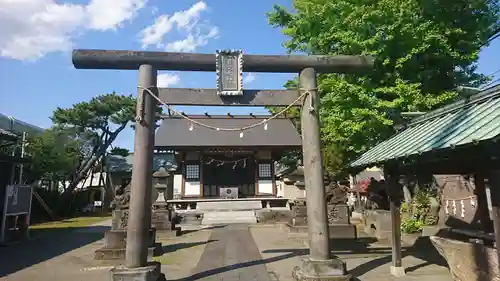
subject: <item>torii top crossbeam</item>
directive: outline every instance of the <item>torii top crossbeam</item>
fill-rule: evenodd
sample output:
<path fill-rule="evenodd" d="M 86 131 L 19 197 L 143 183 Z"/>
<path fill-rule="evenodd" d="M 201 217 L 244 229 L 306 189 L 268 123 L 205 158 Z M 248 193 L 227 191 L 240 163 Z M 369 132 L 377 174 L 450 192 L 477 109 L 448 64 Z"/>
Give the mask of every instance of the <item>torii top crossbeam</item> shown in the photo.
<path fill-rule="evenodd" d="M 179 53 L 167 52 L 135 51 L 125 50 L 105 50 L 77 49 L 73 51 L 72 60 L 76 69 L 111 69 L 138 70 L 140 65 L 151 65 L 158 70 L 181 71 L 216 71 L 216 54 Z M 372 68 L 374 58 L 366 56 L 348 56 L 344 55 L 332 56 L 279 55 L 254 55 L 244 54 L 244 60 L 243 71 L 250 72 L 297 73 L 306 68 L 310 67 L 314 68 L 317 73 L 359 73 Z"/>

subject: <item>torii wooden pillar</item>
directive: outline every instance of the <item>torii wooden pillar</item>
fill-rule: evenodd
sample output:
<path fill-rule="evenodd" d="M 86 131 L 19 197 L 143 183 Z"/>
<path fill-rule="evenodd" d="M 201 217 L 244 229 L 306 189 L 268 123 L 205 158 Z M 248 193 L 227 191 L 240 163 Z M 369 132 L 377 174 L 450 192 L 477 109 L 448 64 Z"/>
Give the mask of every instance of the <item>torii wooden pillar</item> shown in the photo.
<path fill-rule="evenodd" d="M 300 73 L 300 89 L 264 91 L 258 90 L 242 90 L 242 95 L 228 96 L 219 96 L 217 90 L 209 89 L 156 89 L 156 70 L 185 71 L 217 71 L 216 64 L 217 58 L 215 54 L 173 53 L 160 52 L 95 50 L 75 50 L 72 57 L 74 66 L 79 69 L 106 69 L 139 70 L 139 86 L 149 89 L 170 105 L 216 105 L 239 106 L 264 106 L 289 105 L 303 93 L 309 92 L 302 101 L 303 110 L 301 115 L 304 165 L 307 197 L 310 256 L 304 260 L 302 265 L 293 269 L 293 274 L 297 280 L 349 280 L 343 261 L 332 259 L 330 252 L 325 196 L 323 181 L 322 155 L 320 149 L 319 124 L 319 99 L 316 88 L 316 73 L 356 73 L 372 68 L 373 61 L 370 57 L 348 56 L 244 55 L 244 64 L 240 64 L 241 71 L 251 72 Z M 159 263 L 147 263 L 147 233 L 151 223 L 151 192 L 152 156 L 154 139 L 155 121 L 154 117 L 156 102 L 145 90 L 139 89 L 138 94 L 137 117 L 134 144 L 134 153 L 131 188 L 130 216 L 127 234 L 126 267 L 113 270 L 113 280 L 154 281 L 164 279 Z"/>

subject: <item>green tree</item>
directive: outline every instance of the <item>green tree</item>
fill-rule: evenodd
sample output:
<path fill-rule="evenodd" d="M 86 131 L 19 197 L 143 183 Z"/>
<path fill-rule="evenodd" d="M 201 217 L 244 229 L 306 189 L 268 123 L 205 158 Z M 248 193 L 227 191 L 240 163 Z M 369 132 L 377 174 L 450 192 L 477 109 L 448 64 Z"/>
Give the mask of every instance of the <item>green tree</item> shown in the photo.
<path fill-rule="evenodd" d="M 56 127 L 65 130 L 71 130 L 75 133 L 75 137 L 85 142 L 89 147 L 84 157 L 79 166 L 75 171 L 70 184 L 63 195 L 63 201 L 69 197 L 80 181 L 87 177 L 90 170 L 95 167 L 99 160 L 101 159 L 120 133 L 134 120 L 136 108 L 136 99 L 131 96 L 118 95 L 114 93 L 96 96 L 87 102 L 80 102 L 67 109 L 59 108 L 55 110 L 51 119 Z M 162 108 L 158 107 L 159 113 Z"/>
<path fill-rule="evenodd" d="M 110 150 L 109 154 L 112 155 L 116 155 L 126 157 L 130 155 L 130 151 L 128 149 L 119 147 L 114 147 Z"/>
<path fill-rule="evenodd" d="M 28 181 L 42 179 L 64 182 L 70 180 L 74 172 L 79 166 L 84 155 L 85 145 L 82 141 L 73 138 L 71 133 L 55 128 L 46 130 L 41 134 L 28 139 L 26 147 L 26 153 L 30 160 L 28 163 L 29 177 Z"/>
<path fill-rule="evenodd" d="M 487 77 L 476 73 L 476 63 L 481 46 L 487 42 L 488 38 L 499 25 L 499 0 L 459 0 L 455 1 L 427 0 L 418 1 L 414 0 L 293 0 L 294 14 L 277 5 L 268 15 L 270 25 L 279 27 L 288 38 L 283 46 L 290 52 L 300 52 L 308 54 L 347 55 L 370 55 L 375 57 L 375 64 L 372 71 L 363 76 L 340 74 L 324 74 L 318 76 L 318 88 L 321 98 L 322 140 L 328 155 L 340 158 L 328 170 L 335 173 L 361 153 L 393 134 L 394 118 L 401 118 L 400 113 L 406 111 L 428 111 L 455 99 L 457 94 L 454 90 L 457 85 L 479 86 L 487 81 Z"/>

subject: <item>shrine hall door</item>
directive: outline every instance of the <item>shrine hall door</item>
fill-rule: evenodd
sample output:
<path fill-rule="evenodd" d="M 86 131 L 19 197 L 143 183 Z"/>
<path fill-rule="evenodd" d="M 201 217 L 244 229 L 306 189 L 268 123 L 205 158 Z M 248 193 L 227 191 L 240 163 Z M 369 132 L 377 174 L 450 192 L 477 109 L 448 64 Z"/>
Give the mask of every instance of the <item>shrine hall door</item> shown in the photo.
<path fill-rule="evenodd" d="M 239 163 L 235 167 L 232 163 L 228 163 L 221 165 L 216 162 L 203 164 L 203 197 L 210 198 L 216 198 L 220 197 L 220 188 L 229 187 L 237 187 L 239 191 L 238 197 L 242 198 L 255 196 L 255 189 L 256 179 L 255 175 L 256 169 L 255 161 L 252 159 L 248 159 L 245 164 Z"/>

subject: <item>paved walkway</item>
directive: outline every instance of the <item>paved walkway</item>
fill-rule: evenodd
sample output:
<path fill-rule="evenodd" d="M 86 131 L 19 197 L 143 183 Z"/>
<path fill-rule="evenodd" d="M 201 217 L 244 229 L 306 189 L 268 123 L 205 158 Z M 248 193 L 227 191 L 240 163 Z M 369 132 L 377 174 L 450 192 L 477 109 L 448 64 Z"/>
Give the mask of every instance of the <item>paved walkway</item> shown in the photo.
<path fill-rule="evenodd" d="M 232 281 L 240 280 L 245 281 L 251 281 L 255 280 L 262 281 L 271 281 L 265 265 L 261 258 L 261 256 L 247 225 L 231 224 L 233 225 L 224 226 L 214 229 L 210 237 L 211 242 L 207 246 L 194 270 L 192 275 L 183 280 L 198 280 L 213 281 L 217 280 Z"/>
<path fill-rule="evenodd" d="M 403 249 L 403 265 L 406 269 L 407 275 L 400 278 L 396 278 L 390 275 L 391 249 L 389 245 L 377 243 L 375 239 L 366 236 L 359 238 L 355 241 L 349 240 L 332 240 L 331 245 L 333 254 L 346 262 L 347 268 L 355 281 L 388 281 L 392 280 L 403 281 L 453 281 L 445 262 L 432 246 L 424 243 L 411 248 Z M 308 255 L 307 236 L 290 234 L 278 226 L 274 227 L 262 227 L 258 225 L 251 227 L 251 232 L 271 275 L 280 281 L 293 281 L 291 274 L 293 267 L 300 264 L 300 257 Z"/>
<path fill-rule="evenodd" d="M 92 258 L 95 250 L 103 245 L 102 239 L 105 231 L 110 227 L 97 225 L 83 228 L 79 228 L 64 230 L 38 230 L 33 233 L 33 239 L 29 241 L 25 241 L 5 247 L 0 248 L 0 280 L 5 281 L 17 281 L 32 280 L 43 281 L 66 280 L 80 281 L 81 280 L 107 280 L 109 275 L 106 271 L 87 270 L 88 268 L 92 269 L 99 265 L 94 262 Z M 109 265 L 107 269 L 109 272 Z"/>
<path fill-rule="evenodd" d="M 189 232 L 179 237 L 167 238 L 158 233 L 157 241 L 162 243 L 165 254 L 154 259 L 162 263 L 162 271 L 170 281 L 214 280 L 239 281 L 292 281 L 292 268 L 299 264 L 300 257 L 309 253 L 303 236 L 295 236 L 288 233 L 278 226 L 240 225 L 214 226 L 210 229 Z M 81 281 L 94 280 L 99 281 L 110 280 L 109 271 L 114 264 L 93 260 L 94 251 L 103 245 L 102 238 L 105 230 L 109 229 L 107 221 L 90 227 L 55 234 L 48 233 L 37 240 L 25 242 L 0 249 L 0 281 L 17 281 L 32 280 L 43 281 L 66 280 Z M 345 261 L 349 271 L 357 281 L 384 281 L 388 280 L 409 281 L 451 281 L 452 279 L 442 259 L 432 253 L 432 248 L 422 245 L 404 251 L 403 265 L 407 268 L 408 275 L 397 280 L 389 275 L 391 252 L 389 246 L 376 243 L 371 238 L 363 237 L 355 241 L 333 241 L 333 253 Z"/>

